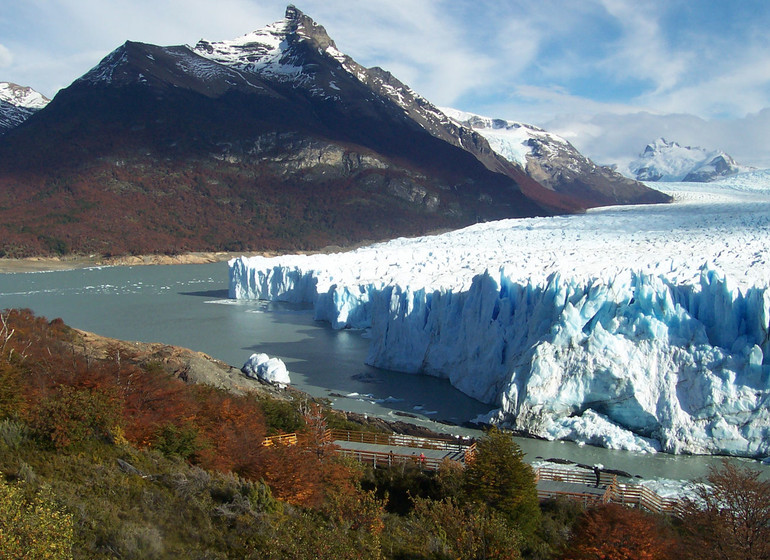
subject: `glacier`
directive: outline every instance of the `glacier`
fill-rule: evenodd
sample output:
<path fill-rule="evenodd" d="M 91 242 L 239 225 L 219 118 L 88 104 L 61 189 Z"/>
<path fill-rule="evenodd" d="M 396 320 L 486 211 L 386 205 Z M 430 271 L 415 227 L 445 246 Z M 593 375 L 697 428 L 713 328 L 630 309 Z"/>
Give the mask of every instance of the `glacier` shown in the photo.
<path fill-rule="evenodd" d="M 367 362 L 380 368 L 445 377 L 458 389 L 494 408 L 484 420 L 550 439 L 562 439 L 612 448 L 652 452 L 725 454 L 755 457 L 770 456 L 770 172 L 764 171 L 710 184 L 655 184 L 675 198 L 672 204 L 600 208 L 581 215 L 497 221 L 433 236 L 388 241 L 344 253 L 237 258 L 229 261 L 230 297 L 313 303 L 316 320 L 328 321 L 334 328 L 366 329 L 371 342 Z"/>

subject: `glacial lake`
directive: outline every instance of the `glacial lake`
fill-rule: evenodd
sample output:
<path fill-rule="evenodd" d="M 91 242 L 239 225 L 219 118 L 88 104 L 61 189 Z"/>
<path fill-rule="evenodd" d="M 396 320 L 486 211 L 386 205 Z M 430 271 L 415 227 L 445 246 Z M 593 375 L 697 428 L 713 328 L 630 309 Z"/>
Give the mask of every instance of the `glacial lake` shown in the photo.
<path fill-rule="evenodd" d="M 47 272 L 0 274 L 0 308 L 28 308 L 50 320 L 59 317 L 73 327 L 124 340 L 163 343 L 199 350 L 239 368 L 254 351 L 281 358 L 287 365 L 294 386 L 314 396 L 328 398 L 335 408 L 425 425 L 439 431 L 463 435 L 480 435 L 478 431 L 445 424 L 461 424 L 493 408 L 458 392 L 445 380 L 378 369 L 365 365 L 369 344 L 362 331 L 334 331 L 328 325 L 314 321 L 310 308 L 275 303 L 234 301 L 227 298 L 228 272 L 226 263 L 199 265 L 107 267 Z M 541 458 L 560 458 L 591 465 L 597 463 L 644 477 L 688 480 L 706 475 L 709 465 L 719 464 L 720 459 L 713 457 L 630 453 L 572 444 L 517 438 L 529 461 Z M 761 465 L 755 461 L 731 459 L 763 470 L 765 477 L 770 477 L 770 465 Z"/>

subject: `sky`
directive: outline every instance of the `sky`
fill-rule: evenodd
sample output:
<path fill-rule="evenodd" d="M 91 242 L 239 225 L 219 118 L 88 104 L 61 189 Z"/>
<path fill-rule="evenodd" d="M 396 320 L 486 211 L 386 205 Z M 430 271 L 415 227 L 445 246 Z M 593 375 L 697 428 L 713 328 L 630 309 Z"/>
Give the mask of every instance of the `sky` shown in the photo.
<path fill-rule="evenodd" d="M 659 136 L 686 145 L 725 150 L 741 163 L 770 169 L 770 13 L 770 1 L 757 0 L 298 0 L 293 3 L 327 30 L 339 49 L 365 66 L 382 66 L 436 105 L 537 125 L 564 136 L 599 164 L 628 162 Z M 195 44 L 201 37 L 211 41 L 233 39 L 282 18 L 287 2 L 276 0 L 23 0 L 7 3 L 0 12 L 0 80 L 31 87 L 50 97 L 79 77 L 127 39 L 160 45 Z"/>

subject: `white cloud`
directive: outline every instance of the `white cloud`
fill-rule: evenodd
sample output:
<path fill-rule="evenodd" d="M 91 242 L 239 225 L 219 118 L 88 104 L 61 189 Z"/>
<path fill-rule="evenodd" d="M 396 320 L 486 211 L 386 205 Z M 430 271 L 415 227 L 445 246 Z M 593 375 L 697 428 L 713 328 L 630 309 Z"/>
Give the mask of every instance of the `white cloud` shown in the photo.
<path fill-rule="evenodd" d="M 722 119 L 706 120 L 690 114 L 653 114 L 646 112 L 621 114 L 603 113 L 590 116 L 561 116 L 545 124 L 546 128 L 567 138 L 582 152 L 601 164 L 615 163 L 624 164 L 637 156 L 648 143 L 659 137 L 685 145 L 700 146 L 709 149 L 721 149 L 735 158 L 738 163 L 763 168 L 770 168 L 770 154 L 766 148 L 770 143 L 770 108 L 738 119 Z"/>
<path fill-rule="evenodd" d="M 366 66 L 377 65 L 389 70 L 400 80 L 431 100 L 439 104 L 450 104 L 470 90 L 494 82 L 493 58 L 468 38 L 468 29 L 445 9 L 446 4 L 438 0 L 420 0 L 407 3 L 384 0 L 369 0 L 351 7 L 349 2 L 336 1 L 319 3 L 317 7 L 310 1 L 306 13 L 325 26 L 339 48 Z"/>
<path fill-rule="evenodd" d="M 8 48 L 1 44 L 0 45 L 0 68 L 11 66 L 13 62 L 13 56 L 11 52 Z"/>
<path fill-rule="evenodd" d="M 672 49 L 665 38 L 660 21 L 661 9 L 653 3 L 643 3 L 625 0 L 601 0 L 602 5 L 622 28 L 623 33 L 615 42 L 614 53 L 601 62 L 602 66 L 619 76 L 627 78 L 644 80 L 653 84 L 655 94 L 670 91 L 677 86 L 694 60 L 693 55 L 686 51 Z"/>
<path fill-rule="evenodd" d="M 743 58 L 732 57 L 730 67 L 722 71 L 703 76 L 664 95 L 655 94 L 640 96 L 640 102 L 666 112 L 690 112 L 705 116 L 724 115 L 742 115 L 760 110 L 768 105 L 768 95 L 770 91 L 770 53 L 765 49 L 744 47 Z"/>

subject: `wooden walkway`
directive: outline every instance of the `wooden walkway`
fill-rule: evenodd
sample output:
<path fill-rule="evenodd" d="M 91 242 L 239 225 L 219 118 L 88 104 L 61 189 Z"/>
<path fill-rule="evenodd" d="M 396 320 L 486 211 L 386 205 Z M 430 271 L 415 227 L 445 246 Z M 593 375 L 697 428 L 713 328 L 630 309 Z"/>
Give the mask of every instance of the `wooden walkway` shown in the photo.
<path fill-rule="evenodd" d="M 377 466 L 391 466 L 408 462 L 412 462 L 426 470 L 436 471 L 444 460 L 450 460 L 465 464 L 475 451 L 475 444 L 467 445 L 460 443 L 456 440 L 445 440 L 395 434 L 386 434 L 366 432 L 353 432 L 341 430 L 328 430 L 328 440 L 339 448 L 339 453 L 353 457 L 359 461 Z"/>
<path fill-rule="evenodd" d="M 681 505 L 678 500 L 659 496 L 656 492 L 637 484 L 619 483 L 616 476 L 601 472 L 598 486 L 594 472 L 543 466 L 535 470 L 539 499 L 545 499 L 559 497 L 581 501 L 586 505 L 597 505 L 601 503 L 616 503 L 630 507 L 635 507 L 655 513 L 679 516 L 681 512 Z"/>
<path fill-rule="evenodd" d="M 338 453 L 376 467 L 412 463 L 427 471 L 437 471 L 444 460 L 452 460 L 464 465 L 470 461 L 475 453 L 475 444 L 467 445 L 458 440 L 438 439 L 392 434 L 338 430 L 326 430 L 324 440 L 335 446 Z M 655 513 L 679 515 L 681 506 L 678 500 L 661 497 L 652 490 L 637 484 L 619 483 L 616 476 L 600 472 L 598 485 L 595 472 L 547 466 L 540 466 L 535 471 L 538 495 L 541 500 L 560 497 L 583 502 L 587 506 L 605 503 L 616 503 L 631 507 L 636 507 Z M 280 444 L 292 445 L 297 443 L 297 434 L 285 434 L 264 439 L 263 445 L 267 446 Z"/>

